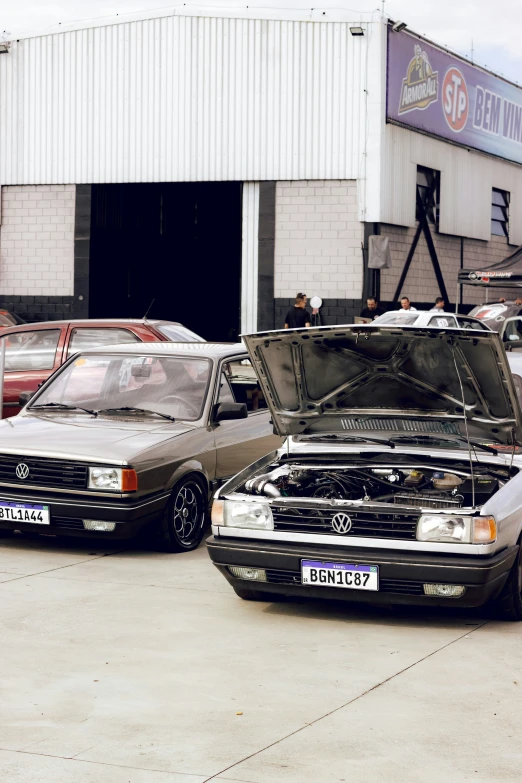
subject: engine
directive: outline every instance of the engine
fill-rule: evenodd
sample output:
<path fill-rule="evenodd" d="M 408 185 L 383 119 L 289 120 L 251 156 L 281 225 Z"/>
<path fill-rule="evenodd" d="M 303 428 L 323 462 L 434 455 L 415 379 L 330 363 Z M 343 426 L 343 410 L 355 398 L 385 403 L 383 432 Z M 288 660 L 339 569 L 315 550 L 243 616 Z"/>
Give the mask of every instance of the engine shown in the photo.
<path fill-rule="evenodd" d="M 476 472 L 472 478 L 470 473 L 462 470 L 451 472 L 444 468 L 404 466 L 360 466 L 349 468 L 320 468 L 295 465 L 284 465 L 245 482 L 244 489 L 247 493 L 263 495 L 273 498 L 292 497 L 390 503 L 412 506 L 437 508 L 466 507 L 482 504 L 498 489 L 501 483 L 498 477 L 487 472 Z"/>

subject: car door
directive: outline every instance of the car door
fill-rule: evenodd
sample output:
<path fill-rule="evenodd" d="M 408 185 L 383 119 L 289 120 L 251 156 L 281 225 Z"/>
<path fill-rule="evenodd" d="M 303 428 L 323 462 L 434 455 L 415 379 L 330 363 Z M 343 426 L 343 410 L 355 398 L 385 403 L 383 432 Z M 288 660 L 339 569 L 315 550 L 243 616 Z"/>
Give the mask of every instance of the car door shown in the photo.
<path fill-rule="evenodd" d="M 216 463 L 216 479 L 224 479 L 234 475 L 250 464 L 281 445 L 282 438 L 274 434 L 269 412 L 253 367 L 248 357 L 243 356 L 222 362 L 218 380 L 218 387 L 216 391 L 216 402 L 241 402 L 247 405 L 248 417 L 244 419 L 219 422 L 215 427 Z"/>
<path fill-rule="evenodd" d="M 501 332 L 502 337 L 506 350 L 512 351 L 514 349 L 522 349 L 522 317 L 513 317 L 505 320 Z"/>
<path fill-rule="evenodd" d="M 139 342 L 140 338 L 131 330 L 120 326 L 98 326 L 79 325 L 75 324 L 70 326 L 68 331 L 65 352 L 65 359 L 69 358 L 74 354 L 89 349 L 111 345 L 132 343 Z"/>
<path fill-rule="evenodd" d="M 5 336 L 6 342 L 6 360 L 4 382 L 4 397 L 2 418 L 15 415 L 20 411 L 19 399 L 21 392 L 33 392 L 61 365 L 66 327 L 53 326 L 49 323 L 45 328 L 23 329 L 19 331 L 11 331 Z"/>

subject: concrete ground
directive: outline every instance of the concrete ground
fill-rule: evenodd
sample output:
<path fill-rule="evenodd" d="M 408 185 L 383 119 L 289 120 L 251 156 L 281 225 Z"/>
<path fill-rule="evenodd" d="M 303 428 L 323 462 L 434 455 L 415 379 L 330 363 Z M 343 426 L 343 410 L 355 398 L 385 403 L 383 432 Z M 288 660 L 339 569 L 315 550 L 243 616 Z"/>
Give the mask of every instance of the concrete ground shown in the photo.
<path fill-rule="evenodd" d="M 0 780 L 10 783 L 203 783 L 209 781 L 256 783 L 330 783 L 345 782 L 424 783 L 520 781 L 522 761 L 519 730 L 522 723 L 522 624 L 498 623 L 483 615 L 365 608 L 315 601 L 257 604 L 240 601 L 208 560 L 204 546 L 192 554 L 171 555 L 44 538 L 17 538 L 0 542 L 0 611 L 2 679 L 0 705 Z"/>

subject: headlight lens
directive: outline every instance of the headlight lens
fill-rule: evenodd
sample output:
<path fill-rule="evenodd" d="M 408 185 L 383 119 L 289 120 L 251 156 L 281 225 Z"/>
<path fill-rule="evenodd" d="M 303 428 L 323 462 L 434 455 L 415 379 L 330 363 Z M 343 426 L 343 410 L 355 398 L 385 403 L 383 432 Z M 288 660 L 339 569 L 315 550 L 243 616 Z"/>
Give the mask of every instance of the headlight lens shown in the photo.
<path fill-rule="evenodd" d="M 103 490 L 112 490 L 121 491 L 122 487 L 122 469 L 118 468 L 113 468 L 93 467 L 89 469 L 89 488 Z"/>
<path fill-rule="evenodd" d="M 274 526 L 272 512 L 270 506 L 264 503 L 255 503 L 239 501 L 225 501 L 223 512 L 223 525 L 233 527 L 267 530 L 273 530 Z"/>
<path fill-rule="evenodd" d="M 439 515 L 422 515 L 419 520 L 417 527 L 417 540 L 422 541 L 457 543 L 490 543 L 496 539 L 496 523 L 493 517 L 466 517 Z"/>

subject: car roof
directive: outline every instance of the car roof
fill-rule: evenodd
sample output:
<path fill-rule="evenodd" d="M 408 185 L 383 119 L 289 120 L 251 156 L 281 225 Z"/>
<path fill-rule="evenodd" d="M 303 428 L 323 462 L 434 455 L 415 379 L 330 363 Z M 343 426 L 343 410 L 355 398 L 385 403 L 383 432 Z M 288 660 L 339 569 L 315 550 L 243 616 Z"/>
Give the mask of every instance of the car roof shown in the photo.
<path fill-rule="evenodd" d="M 61 327 L 69 325 L 86 324 L 89 326 L 106 325 L 150 325 L 154 326 L 159 325 L 168 325 L 184 326 L 179 322 L 157 319 L 140 319 L 122 318 L 92 319 L 86 318 L 84 319 L 54 320 L 26 323 L 10 327 L 8 329 L 24 330 L 39 327 Z"/>
<path fill-rule="evenodd" d="M 194 355 L 217 359 L 228 356 L 233 356 L 239 353 L 247 354 L 246 346 L 241 343 L 208 343 L 204 342 L 184 343 L 165 342 L 155 343 L 149 342 L 145 343 L 134 343 L 95 348 L 78 352 L 83 355 L 92 354 L 98 355 L 103 354 L 127 354 L 132 356 L 155 355 Z"/>

